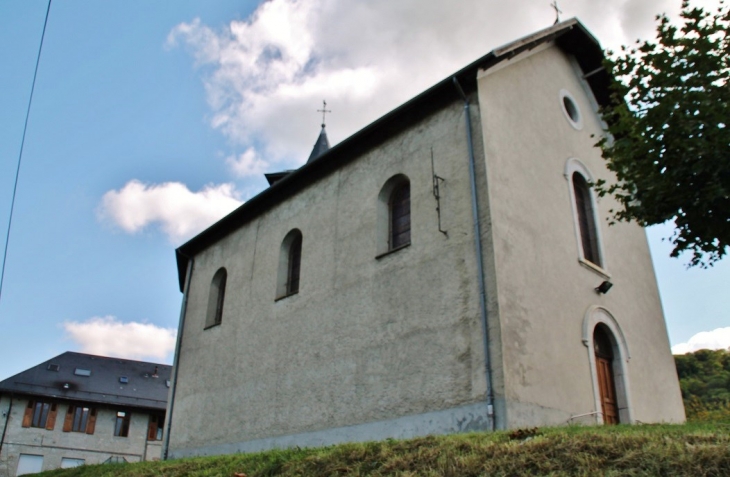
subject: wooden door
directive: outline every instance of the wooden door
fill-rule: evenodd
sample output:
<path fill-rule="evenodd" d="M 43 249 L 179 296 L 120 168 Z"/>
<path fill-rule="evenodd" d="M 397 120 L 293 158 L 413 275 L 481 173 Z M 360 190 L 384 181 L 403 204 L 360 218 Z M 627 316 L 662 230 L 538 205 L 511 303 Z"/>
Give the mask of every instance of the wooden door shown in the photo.
<path fill-rule="evenodd" d="M 605 331 L 601 327 L 597 327 L 594 333 L 594 346 L 597 376 L 599 388 L 601 405 L 604 422 L 606 424 L 617 424 L 620 422 L 619 417 L 615 383 L 613 368 L 613 355 L 611 342 Z"/>

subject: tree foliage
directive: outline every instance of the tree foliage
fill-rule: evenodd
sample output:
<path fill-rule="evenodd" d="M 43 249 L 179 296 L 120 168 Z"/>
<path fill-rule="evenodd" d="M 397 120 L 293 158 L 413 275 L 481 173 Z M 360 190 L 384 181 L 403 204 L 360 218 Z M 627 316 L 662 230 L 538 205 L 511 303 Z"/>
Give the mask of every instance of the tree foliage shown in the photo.
<path fill-rule="evenodd" d="M 611 210 L 614 222 L 636 220 L 642 227 L 674 220 L 677 229 L 669 239 L 674 246 L 671 256 L 676 257 L 686 251 L 691 253 L 690 265 L 710 266 L 726 254 L 730 245 L 730 60 L 730 10 L 722 4 L 715 13 L 692 7 L 685 0 L 681 16 L 683 24 L 675 27 L 665 15 L 658 16 L 657 41 L 638 42 L 632 50 L 625 47 L 616 56 L 609 52 L 606 63 L 615 80 L 612 86 L 612 105 L 602 110 L 609 134 L 598 143 L 608 166 L 617 176 L 618 183 L 596 182 L 596 189 L 600 196 L 611 194 L 622 206 L 621 210 Z"/>
<path fill-rule="evenodd" d="M 726 350 L 710 350 L 705 349 L 690 353 L 674 356 L 675 361 L 686 412 L 689 419 L 704 420 L 720 419 L 725 420 L 730 419 L 730 353 Z"/>

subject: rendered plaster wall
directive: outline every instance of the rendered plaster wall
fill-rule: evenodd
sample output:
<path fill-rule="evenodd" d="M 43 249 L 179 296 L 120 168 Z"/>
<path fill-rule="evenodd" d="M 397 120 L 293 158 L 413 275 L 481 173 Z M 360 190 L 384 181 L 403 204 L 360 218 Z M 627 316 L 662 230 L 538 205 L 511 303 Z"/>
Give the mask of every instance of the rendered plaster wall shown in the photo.
<path fill-rule="evenodd" d="M 156 443 L 148 446 L 146 441 L 149 418 L 148 413 L 131 411 L 130 429 L 128 437 L 114 437 L 114 428 L 117 409 L 97 408 L 97 418 L 94 434 L 74 432 L 63 432 L 63 423 L 68 405 L 59 401 L 56 422 L 53 430 L 30 427 L 22 428 L 23 415 L 29 399 L 22 397 L 14 397 L 0 459 L 0 477 L 14 477 L 18 464 L 19 454 L 43 455 L 43 470 L 60 468 L 62 458 L 84 459 L 86 464 L 99 464 L 114 456 L 123 457 L 129 462 L 160 459 L 160 444 Z M 0 413 L 4 413 L 9 409 L 10 397 L 4 394 L 0 400 Z M 0 433 L 5 421 L 6 417 L 1 417 L 0 422 Z"/>
<path fill-rule="evenodd" d="M 486 427 L 486 406 L 468 407 L 485 401 L 485 380 L 482 333 L 479 315 L 465 126 L 462 103 L 456 102 L 381 144 L 242 227 L 195 257 L 179 361 L 177 389 L 170 434 L 170 456 L 228 452 L 286 445 L 306 445 Z M 411 246 L 377 258 L 377 197 L 385 182 L 398 173 L 409 177 L 411 190 Z M 275 302 L 280 245 L 287 233 L 297 227 L 303 234 L 300 290 L 297 294 Z M 211 281 L 219 267 L 226 267 L 228 274 L 222 324 L 204 331 Z M 439 232 L 432 183 L 431 149 L 437 174 L 445 179 L 441 184 L 441 221 L 449 236 Z M 479 135 L 478 108 L 475 104 L 475 135 Z M 390 425 L 402 417 L 402 427 Z"/>
<path fill-rule="evenodd" d="M 612 179 L 595 144 L 602 129 L 587 89 L 568 56 L 555 46 L 534 50 L 509 62 L 506 67 L 481 74 L 478 85 L 489 194 L 496 287 L 492 291 L 501 332 L 507 427 L 512 427 L 567 423 L 573 416 L 597 411 L 594 381 L 589 356 L 590 348 L 584 344 L 583 325 L 586 314 L 600 306 L 612 315 L 625 336 L 629 356 L 623 356 L 622 367 L 625 371 L 630 415 L 637 422 L 683 422 L 684 412 L 644 229 L 632 223 L 608 226 L 606 220 L 615 204 L 609 197 L 597 200 L 598 220 L 604 256 L 603 273 L 579 263 L 579 248 L 570 195 L 570 183 L 564 175 L 568 159 L 579 159 L 596 178 Z M 559 90 L 568 90 L 578 104 L 583 120 L 583 130 L 574 129 L 563 114 Z M 598 295 L 593 289 L 608 277 L 614 285 L 607 295 Z M 597 421 L 596 414 L 571 421 L 588 423 Z M 587 344 L 593 342 L 590 329 Z"/>

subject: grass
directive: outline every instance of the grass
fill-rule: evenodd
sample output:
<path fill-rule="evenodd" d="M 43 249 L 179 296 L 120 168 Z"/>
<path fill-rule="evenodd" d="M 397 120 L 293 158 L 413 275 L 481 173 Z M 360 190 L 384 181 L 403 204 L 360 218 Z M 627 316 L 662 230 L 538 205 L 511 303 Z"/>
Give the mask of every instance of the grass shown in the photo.
<path fill-rule="evenodd" d="M 257 453 L 183 459 L 160 462 L 84 466 L 72 469 L 50 471 L 40 474 L 44 477 L 137 477 L 160 476 L 168 477 L 191 476 L 207 477 L 216 476 L 234 477 L 238 474 L 248 477 L 279 476 L 442 476 L 448 477 L 541 475 L 548 476 L 674 476 L 730 476 L 730 422 L 716 423 L 693 423 L 681 425 L 648 425 L 593 427 L 563 427 L 513 432 L 476 433 L 340 445 L 321 448 L 278 450 Z"/>

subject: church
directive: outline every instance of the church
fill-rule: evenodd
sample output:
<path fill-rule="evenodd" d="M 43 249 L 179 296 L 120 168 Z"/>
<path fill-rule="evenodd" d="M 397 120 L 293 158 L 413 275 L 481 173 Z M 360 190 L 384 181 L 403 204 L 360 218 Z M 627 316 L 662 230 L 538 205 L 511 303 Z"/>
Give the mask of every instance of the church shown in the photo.
<path fill-rule="evenodd" d="M 600 44 L 578 20 L 570 19 L 496 49 L 448 77 L 331 148 L 324 127 L 306 164 L 296 170 L 266 174 L 271 186 L 176 250 L 182 308 L 163 448 L 164 458 L 227 453 L 472 431 L 554 425 L 683 422 L 684 411 L 645 232 L 635 223 L 608 224 L 611 210 L 619 205 L 610 197 L 599 198 L 591 188 L 596 179 L 614 180 L 595 145 L 603 130 L 599 107 L 608 103 L 610 77 L 603 68 Z"/>

